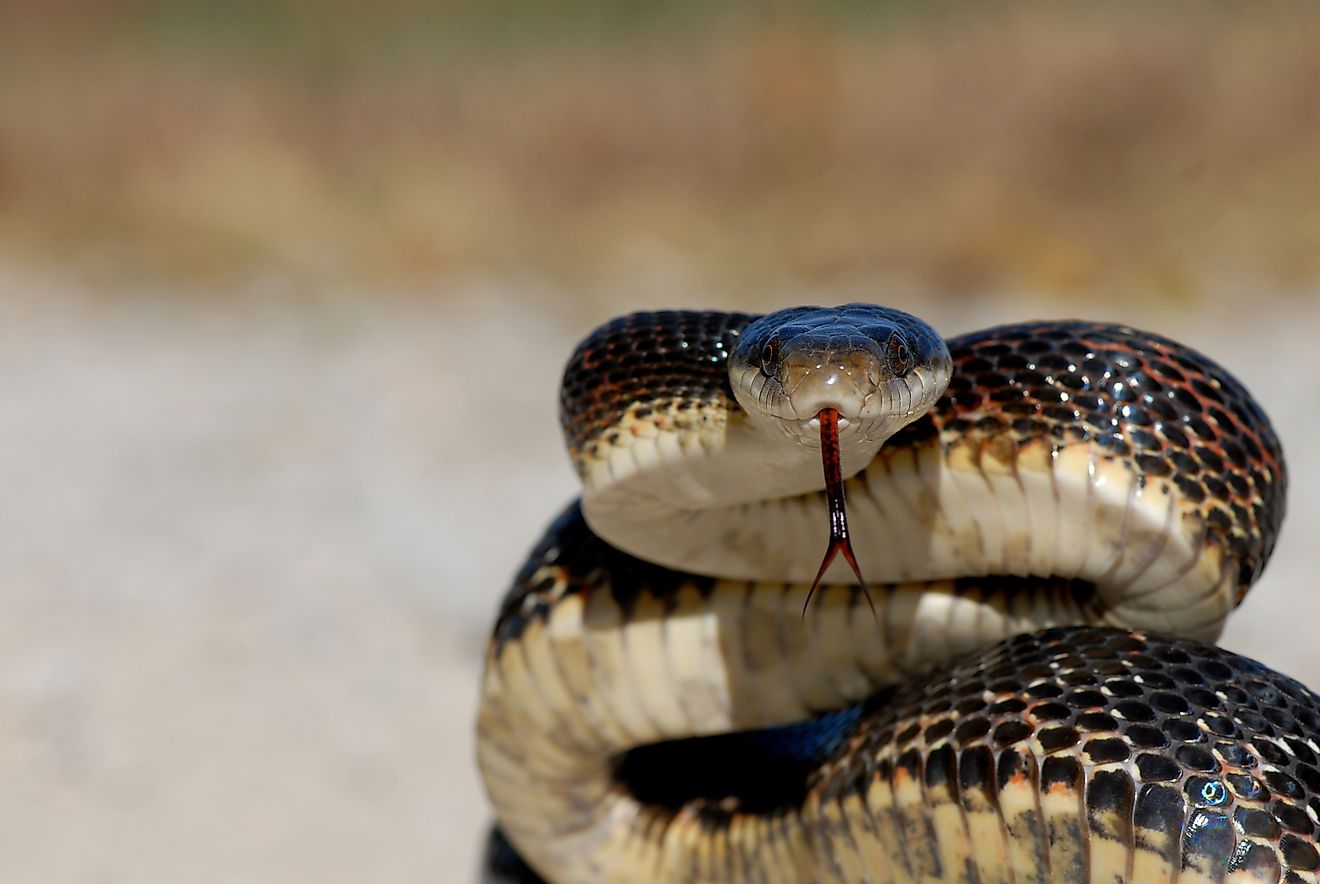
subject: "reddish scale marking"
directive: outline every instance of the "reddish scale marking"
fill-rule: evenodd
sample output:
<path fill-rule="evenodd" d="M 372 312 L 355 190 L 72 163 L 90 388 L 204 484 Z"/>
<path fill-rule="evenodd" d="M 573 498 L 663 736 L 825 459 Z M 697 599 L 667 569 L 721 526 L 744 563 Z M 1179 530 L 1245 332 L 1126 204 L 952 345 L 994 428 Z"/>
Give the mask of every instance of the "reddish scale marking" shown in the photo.
<path fill-rule="evenodd" d="M 687 311 L 652 312 L 623 316 L 597 329 L 580 344 L 566 366 L 560 398 L 561 425 L 570 454 L 581 473 L 583 456 L 591 451 L 593 440 L 603 435 L 608 443 L 611 431 L 631 409 L 640 418 L 651 417 L 651 402 L 658 409 L 675 405 L 689 412 L 721 400 L 728 407 L 736 408 L 727 374 L 727 354 L 736 342 L 739 330 L 757 317 L 748 314 Z"/>
<path fill-rule="evenodd" d="M 1110 452 L 1106 459 L 1130 458 L 1139 483 L 1158 481 L 1174 484 L 1204 520 L 1207 538 L 1239 561 L 1238 599 L 1261 572 L 1270 555 L 1284 511 L 1285 470 L 1280 447 L 1267 418 L 1233 377 L 1206 357 L 1159 337 L 1120 327 L 1088 323 L 1042 323 L 993 329 L 949 342 L 955 365 L 949 392 L 932 410 L 929 423 L 922 421 L 893 437 L 887 448 L 917 443 L 937 432 L 946 447 L 966 439 L 993 436 L 999 444 L 1022 444 L 1047 437 L 1056 449 L 1073 442 L 1092 442 Z M 1124 417 L 1122 407 L 1131 405 L 1134 413 Z"/>

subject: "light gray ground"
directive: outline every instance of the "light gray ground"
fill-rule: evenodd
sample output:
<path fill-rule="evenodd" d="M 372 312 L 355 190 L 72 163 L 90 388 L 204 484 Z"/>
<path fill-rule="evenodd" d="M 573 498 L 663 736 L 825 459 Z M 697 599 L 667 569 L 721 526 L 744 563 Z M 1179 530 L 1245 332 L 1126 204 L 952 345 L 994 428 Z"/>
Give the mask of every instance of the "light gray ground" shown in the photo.
<path fill-rule="evenodd" d="M 607 313 L 535 289 L 464 285 L 426 297 L 292 299 L 275 290 L 204 300 L 146 297 L 132 302 L 83 296 L 76 288 L 7 272 L 0 281 L 0 880 L 32 882 L 390 882 L 467 880 L 488 818 L 473 765 L 472 728 L 483 636 L 509 576 L 546 521 L 574 492 L 554 417 L 558 372 L 574 341 Z M 1008 319 L 1079 314 L 1143 324 L 1207 350 L 1242 376 L 1277 422 L 1291 465 L 1291 516 L 1275 561 L 1222 641 L 1320 687 L 1313 588 L 1320 565 L 1320 418 L 1313 385 L 1320 372 L 1320 306 L 1306 298 L 1183 311 L 1137 305 L 1116 316 L 1054 301 L 985 299 L 968 308 L 899 294 L 888 301 L 923 314 L 949 334 Z M 682 303 L 642 292 L 611 307 L 717 305 L 690 287 Z M 762 306 L 875 297 L 853 291 L 774 294 Z"/>

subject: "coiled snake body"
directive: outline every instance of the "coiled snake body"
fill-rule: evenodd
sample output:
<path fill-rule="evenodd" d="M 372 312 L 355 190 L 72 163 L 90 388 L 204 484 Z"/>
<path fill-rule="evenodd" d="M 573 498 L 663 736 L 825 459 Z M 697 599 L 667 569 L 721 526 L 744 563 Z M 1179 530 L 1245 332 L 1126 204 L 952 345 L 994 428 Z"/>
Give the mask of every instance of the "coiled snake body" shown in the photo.
<path fill-rule="evenodd" d="M 1292 680 L 1209 644 L 1269 558 L 1285 505 L 1285 464 L 1268 420 L 1236 379 L 1207 358 L 1164 338 L 1113 325 L 1076 322 L 1003 326 L 945 342 L 919 320 L 888 308 L 854 305 L 753 316 L 707 312 L 634 314 L 589 335 L 569 361 L 561 401 L 566 440 L 585 491 L 535 547 L 502 605 L 488 650 L 478 725 L 478 762 L 502 832 L 535 872 L 550 880 L 977 881 L 1316 881 L 1320 868 L 1320 698 Z M 861 585 L 839 562 L 805 605 L 827 538 L 848 530 L 820 489 L 833 417 Z"/>

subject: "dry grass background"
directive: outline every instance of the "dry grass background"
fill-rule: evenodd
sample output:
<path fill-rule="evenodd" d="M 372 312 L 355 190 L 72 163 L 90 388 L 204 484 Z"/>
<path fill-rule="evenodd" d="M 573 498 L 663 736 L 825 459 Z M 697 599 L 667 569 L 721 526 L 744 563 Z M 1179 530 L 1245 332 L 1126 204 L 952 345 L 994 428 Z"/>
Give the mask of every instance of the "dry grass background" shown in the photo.
<path fill-rule="evenodd" d="M 1289 287 L 1320 272 L 1320 52 L 1320 19 L 1303 4 L 1272 4 L 1247 14 L 1233 4 L 1199 3 L 880 5 L 878 12 L 840 2 L 761 13 L 707 11 L 703 5 L 460 3 L 442 5 L 281 2 L 262 4 L 66 2 L 0 18 L 0 246 L 57 260 L 101 258 L 100 270 L 233 277 L 249 271 L 405 283 L 493 269 L 608 289 L 658 263 L 692 268 L 724 287 L 745 290 L 790 278 L 827 279 L 906 273 L 941 291 L 965 294 L 1007 284 L 1062 291 L 1130 289 L 1188 298 L 1229 274 Z"/>
<path fill-rule="evenodd" d="M 1224 642 L 1320 685 L 1310 593 L 1320 554 L 1306 539 L 1320 528 L 1320 417 L 1292 401 L 1320 371 L 1320 260 L 1320 17 L 1306 5 L 1152 4 L 779 4 L 758 13 L 697 3 L 359 3 L 66 0 L 0 7 L 0 506 L 0 881 L 465 881 L 487 816 L 472 765 L 471 728 L 484 632 L 516 560 L 573 487 L 554 424 L 555 373 L 574 341 L 591 325 L 628 308 L 880 300 L 926 315 L 948 334 L 1025 316 L 1090 315 L 1152 327 L 1209 351 L 1240 374 L 1275 418 L 1292 465 L 1292 515 L 1274 564 Z"/>

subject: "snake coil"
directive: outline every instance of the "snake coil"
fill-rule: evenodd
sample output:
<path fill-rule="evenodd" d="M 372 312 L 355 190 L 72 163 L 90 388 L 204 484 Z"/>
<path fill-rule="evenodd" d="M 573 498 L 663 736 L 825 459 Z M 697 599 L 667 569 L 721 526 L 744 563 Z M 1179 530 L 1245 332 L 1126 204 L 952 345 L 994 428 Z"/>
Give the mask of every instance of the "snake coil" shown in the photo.
<path fill-rule="evenodd" d="M 566 441 L 585 493 L 546 530 L 502 603 L 487 653 L 478 729 L 478 762 L 502 832 L 493 841 L 491 875 L 529 880 L 1107 882 L 1312 881 L 1320 874 L 1320 696 L 1257 663 L 1208 644 L 1269 560 L 1285 507 L 1286 471 L 1270 422 L 1239 382 L 1210 359 L 1160 336 L 1097 322 L 1042 322 L 991 328 L 943 343 L 920 320 L 886 308 L 852 305 L 755 316 L 709 312 L 634 313 L 599 328 L 570 358 L 560 399 Z M 808 427 L 817 407 L 840 409 L 848 507 L 869 601 L 849 572 L 835 567 L 803 614 L 830 518 Z"/>

